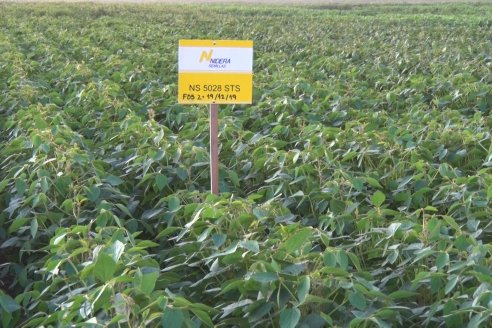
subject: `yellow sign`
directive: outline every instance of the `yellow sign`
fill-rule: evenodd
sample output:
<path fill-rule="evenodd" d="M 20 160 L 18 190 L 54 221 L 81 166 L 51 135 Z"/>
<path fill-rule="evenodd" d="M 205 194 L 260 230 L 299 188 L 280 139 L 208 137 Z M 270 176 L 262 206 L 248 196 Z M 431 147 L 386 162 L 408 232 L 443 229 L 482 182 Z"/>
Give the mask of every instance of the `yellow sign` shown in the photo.
<path fill-rule="evenodd" d="M 253 74 L 252 70 L 253 60 L 253 41 L 229 40 L 179 40 L 179 54 L 178 69 L 179 73 L 178 88 L 178 102 L 182 104 L 252 104 L 252 88 Z"/>

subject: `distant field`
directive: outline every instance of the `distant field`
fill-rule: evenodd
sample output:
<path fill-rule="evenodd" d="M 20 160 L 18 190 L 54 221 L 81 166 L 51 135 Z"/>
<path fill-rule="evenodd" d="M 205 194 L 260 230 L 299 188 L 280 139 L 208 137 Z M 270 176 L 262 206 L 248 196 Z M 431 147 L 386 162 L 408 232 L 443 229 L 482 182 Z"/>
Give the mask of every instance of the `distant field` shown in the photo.
<path fill-rule="evenodd" d="M 2 328 L 58 327 L 241 328 L 390 328 L 491 328 L 492 308 L 492 4 L 384 5 L 385 1 L 254 1 L 258 3 L 310 4 L 315 7 L 251 5 L 198 5 L 87 3 L 0 3 L 0 324 Z M 233 39 L 254 41 L 253 104 L 219 106 L 220 195 L 209 194 L 209 113 L 206 105 L 180 105 L 177 101 L 179 39 Z M 221 86 L 207 81 L 207 90 Z M 346 5 L 371 2 L 379 5 Z"/>
<path fill-rule="evenodd" d="M 214 3 L 218 4 L 222 3 L 233 4 L 267 4 L 282 5 L 286 4 L 291 5 L 350 5 L 373 4 L 428 4 L 451 3 L 484 3 L 491 2 L 492 0 L 228 0 L 230 1 L 224 0 L 0 0 L 0 2 L 64 2 L 68 3 L 79 2 L 110 3 L 145 3 L 190 4 L 197 3 L 201 4 L 206 3 Z"/>

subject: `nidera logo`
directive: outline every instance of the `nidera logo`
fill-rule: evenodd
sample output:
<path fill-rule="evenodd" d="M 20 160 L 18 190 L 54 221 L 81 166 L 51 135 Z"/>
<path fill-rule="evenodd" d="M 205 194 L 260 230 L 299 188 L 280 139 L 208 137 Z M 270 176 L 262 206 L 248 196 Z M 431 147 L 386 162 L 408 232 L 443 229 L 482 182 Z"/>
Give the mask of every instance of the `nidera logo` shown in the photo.
<path fill-rule="evenodd" d="M 208 62 L 210 68 L 226 68 L 226 65 L 231 63 L 231 59 L 229 58 L 213 58 L 213 50 L 209 50 L 208 52 L 204 50 L 201 54 L 200 59 L 200 64 L 204 61 Z"/>
<path fill-rule="evenodd" d="M 207 53 L 206 51 L 202 51 L 200 58 L 200 63 L 201 63 L 205 60 L 209 62 L 212 58 L 213 50 L 211 50 Z"/>

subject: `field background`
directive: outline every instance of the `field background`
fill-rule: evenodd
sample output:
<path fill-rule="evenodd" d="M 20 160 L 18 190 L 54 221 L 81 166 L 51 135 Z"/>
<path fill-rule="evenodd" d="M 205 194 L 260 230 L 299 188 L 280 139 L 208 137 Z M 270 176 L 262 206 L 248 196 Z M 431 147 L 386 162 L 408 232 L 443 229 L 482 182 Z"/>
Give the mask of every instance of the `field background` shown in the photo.
<path fill-rule="evenodd" d="M 491 0 L 231 0 L 229 1 L 221 0 L 140 0 L 0 0 L 0 2 L 54 2 L 69 3 L 73 2 L 106 3 L 142 3 L 183 4 L 251 4 L 288 5 L 310 6 L 315 5 L 360 5 L 395 4 L 429 4 L 452 3 L 484 3 L 491 2 Z"/>

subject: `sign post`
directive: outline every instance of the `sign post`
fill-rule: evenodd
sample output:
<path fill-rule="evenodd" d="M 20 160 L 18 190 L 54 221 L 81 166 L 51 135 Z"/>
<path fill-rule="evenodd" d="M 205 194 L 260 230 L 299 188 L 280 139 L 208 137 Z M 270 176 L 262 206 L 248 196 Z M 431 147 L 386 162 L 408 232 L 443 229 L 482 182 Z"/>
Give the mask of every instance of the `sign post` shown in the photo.
<path fill-rule="evenodd" d="M 218 142 L 218 104 L 252 104 L 253 54 L 253 42 L 242 40 L 179 40 L 179 51 L 178 69 L 179 73 L 178 84 L 178 104 L 210 104 L 210 167 L 211 191 L 214 195 L 219 193 L 218 183 L 219 179 Z"/>
<path fill-rule="evenodd" d="M 210 121 L 210 169 L 211 189 L 211 193 L 215 194 L 219 194 L 219 164 L 218 125 L 218 104 L 210 104 L 210 115 L 209 113 Z"/>

